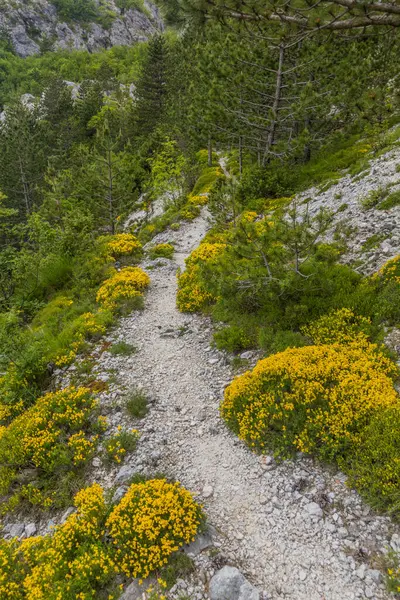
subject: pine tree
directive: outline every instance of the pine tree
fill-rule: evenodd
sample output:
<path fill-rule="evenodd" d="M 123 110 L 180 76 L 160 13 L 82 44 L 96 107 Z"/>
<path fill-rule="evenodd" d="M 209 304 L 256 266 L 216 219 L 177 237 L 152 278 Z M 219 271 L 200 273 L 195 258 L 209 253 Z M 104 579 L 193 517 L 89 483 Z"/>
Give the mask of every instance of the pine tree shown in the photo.
<path fill-rule="evenodd" d="M 137 133 L 139 137 L 145 137 L 150 135 L 162 121 L 166 111 L 167 93 L 167 68 L 168 54 L 167 45 L 164 37 L 160 35 L 155 35 L 149 42 L 147 56 L 142 69 L 141 75 L 136 88 L 136 121 Z"/>

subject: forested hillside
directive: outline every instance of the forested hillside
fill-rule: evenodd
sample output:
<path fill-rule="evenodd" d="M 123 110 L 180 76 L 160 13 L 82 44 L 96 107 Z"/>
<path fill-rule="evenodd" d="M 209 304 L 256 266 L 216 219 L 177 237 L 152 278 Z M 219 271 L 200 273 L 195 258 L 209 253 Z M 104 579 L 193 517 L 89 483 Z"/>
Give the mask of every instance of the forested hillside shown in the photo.
<path fill-rule="evenodd" d="M 70 2 L 0 2 L 0 400 L 0 600 L 140 599 L 155 600 L 343 600 L 400 598 L 400 409 L 399 386 L 400 344 L 400 9 L 397 2 L 377 3 L 358 0 L 213 2 L 160 0 L 156 5 L 130 0 Z"/>

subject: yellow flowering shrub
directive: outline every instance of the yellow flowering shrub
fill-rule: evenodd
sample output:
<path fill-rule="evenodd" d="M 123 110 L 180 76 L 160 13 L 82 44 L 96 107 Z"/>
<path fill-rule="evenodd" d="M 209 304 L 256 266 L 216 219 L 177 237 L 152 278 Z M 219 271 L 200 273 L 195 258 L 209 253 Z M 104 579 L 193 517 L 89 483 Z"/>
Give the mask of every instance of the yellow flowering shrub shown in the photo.
<path fill-rule="evenodd" d="M 280 453 L 296 450 L 308 453 L 315 453 L 324 459 L 336 458 L 350 446 L 359 443 L 360 434 L 376 413 L 399 404 L 399 398 L 393 386 L 392 378 L 398 374 L 394 364 L 378 352 L 375 345 L 362 343 L 345 345 L 335 344 L 289 349 L 260 361 L 253 370 L 238 377 L 227 387 L 221 409 L 222 416 L 236 433 L 251 446 L 261 449 L 271 448 Z"/>
<path fill-rule="evenodd" d="M 394 597 L 398 597 L 400 593 L 400 554 L 395 552 L 389 552 L 388 559 L 389 557 L 389 567 L 391 567 L 387 569 L 387 586 L 388 590 L 395 593 L 397 595 Z"/>
<path fill-rule="evenodd" d="M 181 219 L 191 221 L 195 219 L 200 213 L 200 206 L 195 204 L 192 204 L 188 203 L 181 208 L 179 212 L 179 215 Z"/>
<path fill-rule="evenodd" d="M 107 242 L 107 249 L 113 258 L 118 258 L 124 256 L 129 256 L 135 254 L 139 254 L 142 250 L 142 245 L 138 239 L 134 235 L 127 233 L 120 233 L 106 238 Z"/>
<path fill-rule="evenodd" d="M 372 278 L 375 280 L 379 280 L 385 283 L 392 282 L 400 284 L 400 255 L 385 263 L 378 272 L 374 274 Z"/>
<path fill-rule="evenodd" d="M 92 425 L 90 420 L 97 403 L 88 389 L 70 387 L 54 393 L 49 393 L 38 399 L 34 405 L 17 417 L 6 427 L 0 429 L 0 462 L 2 466 L 0 470 L 1 493 L 6 494 L 8 490 L 17 477 L 18 468 L 31 466 L 36 467 L 44 474 L 52 474 L 56 472 L 68 470 L 75 466 L 83 464 L 93 455 L 97 442 L 97 437 L 91 434 Z"/>
<path fill-rule="evenodd" d="M 51 535 L 29 538 L 21 541 L 0 539 L 0 599 L 5 600 L 94 600 L 100 598 L 117 599 L 122 593 L 121 576 L 135 571 L 143 575 L 162 567 L 173 552 L 195 536 L 201 519 L 201 512 L 189 493 L 177 484 L 169 484 L 163 480 L 154 480 L 131 486 L 126 495 L 110 514 L 102 487 L 96 484 L 80 491 L 75 497 L 74 504 L 77 509 L 64 523 L 56 527 Z"/>
<path fill-rule="evenodd" d="M 169 243 L 161 243 L 151 248 L 149 253 L 151 258 L 163 257 L 167 258 L 171 258 L 174 253 L 174 249 L 175 250 L 173 245 Z"/>
<path fill-rule="evenodd" d="M 368 342 L 371 325 L 371 319 L 357 315 L 347 308 L 342 308 L 322 316 L 316 321 L 306 326 L 301 329 L 302 333 L 311 338 L 314 343 L 318 345 L 323 344 L 338 343 L 343 344 L 352 343 L 356 340 L 360 342 Z"/>
<path fill-rule="evenodd" d="M 171 554 L 175 552 L 184 544 L 190 542 L 194 539 L 201 522 L 201 514 L 199 508 L 188 491 L 181 487 L 179 483 L 169 483 L 165 480 L 152 480 L 142 483 L 133 484 L 121 501 L 119 505 L 114 508 L 107 521 L 107 526 L 115 547 L 115 559 L 121 570 L 126 576 L 141 577 L 146 578 L 152 571 L 166 564 Z"/>
<path fill-rule="evenodd" d="M 199 245 L 191 254 L 186 260 L 186 264 L 189 266 L 204 262 L 211 262 L 215 259 L 222 254 L 226 247 L 226 245 L 222 243 L 208 243 L 206 242 Z"/>
<path fill-rule="evenodd" d="M 120 272 L 116 271 L 113 276 L 106 280 L 99 289 L 96 298 L 97 302 L 106 308 L 115 309 L 118 305 L 128 301 L 142 296 L 142 292 L 150 285 L 150 278 L 143 270 L 137 267 L 125 267 Z"/>
<path fill-rule="evenodd" d="M 208 195 L 206 194 L 202 194 L 204 195 L 190 195 L 188 199 L 189 204 L 191 204 L 197 206 L 203 206 L 207 204 L 208 200 Z"/>
<path fill-rule="evenodd" d="M 201 266 L 206 264 L 210 265 L 224 252 L 226 245 L 222 243 L 211 243 L 205 242 L 192 252 L 190 256 L 186 259 L 186 270 L 178 276 L 177 306 L 181 312 L 194 312 L 199 311 L 216 300 L 213 294 L 208 291 L 202 279 L 201 272 Z"/>
<path fill-rule="evenodd" d="M 53 535 L 44 537 L 30 538 L 21 542 L 18 549 L 18 558 L 26 564 L 26 573 L 23 583 L 23 598 L 30 600 L 72 600 L 78 598 L 86 600 L 97 598 L 98 591 L 113 580 L 117 572 L 117 567 L 113 559 L 109 547 L 102 542 L 105 533 L 104 524 L 107 511 L 103 489 L 97 483 L 90 487 L 80 491 L 75 498 L 76 512 L 69 516 L 65 523 L 55 528 Z"/>

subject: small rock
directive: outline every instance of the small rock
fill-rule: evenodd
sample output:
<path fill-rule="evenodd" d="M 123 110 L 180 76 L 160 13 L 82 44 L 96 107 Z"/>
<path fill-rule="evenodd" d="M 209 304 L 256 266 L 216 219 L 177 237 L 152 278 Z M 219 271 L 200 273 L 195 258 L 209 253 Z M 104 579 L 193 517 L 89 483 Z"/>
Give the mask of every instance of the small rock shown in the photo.
<path fill-rule="evenodd" d="M 229 566 L 225 566 L 211 578 L 209 591 L 211 600 L 260 600 L 260 595 L 256 588 L 249 583 L 243 575 L 237 568 Z"/>
<path fill-rule="evenodd" d="M 195 540 L 191 543 L 187 545 L 183 548 L 186 554 L 190 555 L 195 556 L 199 555 L 202 551 L 208 548 L 213 545 L 211 536 L 208 532 L 197 536 Z"/>
<path fill-rule="evenodd" d="M 126 488 L 121 486 L 117 488 L 112 498 L 112 503 L 119 503 L 121 499 L 122 499 L 126 492 Z"/>
<path fill-rule="evenodd" d="M 382 581 L 382 574 L 379 570 L 373 569 L 369 569 L 366 571 L 366 575 L 371 578 L 374 582 L 379 583 Z"/>
<path fill-rule="evenodd" d="M 35 535 L 37 531 L 37 528 L 35 523 L 31 523 L 25 526 L 25 533 L 26 537 L 31 537 Z"/>
<path fill-rule="evenodd" d="M 307 504 L 305 508 L 309 515 L 314 516 L 312 517 L 322 518 L 323 514 L 323 512 L 320 506 L 315 502 L 310 502 L 312 503 Z"/>
<path fill-rule="evenodd" d="M 355 573 L 359 579 L 363 580 L 365 577 L 366 566 L 367 565 L 363 564 L 355 571 Z"/>
<path fill-rule="evenodd" d="M 74 507 L 69 507 L 63 514 L 61 518 L 60 523 L 64 523 L 68 518 L 70 515 L 76 511 L 76 508 Z"/>
<path fill-rule="evenodd" d="M 248 360 L 252 358 L 253 354 L 253 352 L 251 351 L 246 351 L 240 354 L 240 358 L 244 360 Z"/>
<path fill-rule="evenodd" d="M 142 600 L 144 593 L 150 586 L 150 585 L 154 584 L 154 578 L 148 578 L 140 584 L 139 580 L 135 580 L 125 589 L 124 593 L 120 596 L 120 600 Z"/>
<path fill-rule="evenodd" d="M 373 590 L 369 587 L 366 587 L 365 590 L 365 594 L 366 598 L 374 598 L 375 595 Z"/>
<path fill-rule="evenodd" d="M 117 484 L 121 483 L 125 483 L 130 480 L 135 473 L 135 471 L 131 466 L 127 465 L 125 465 L 120 468 L 115 478 L 115 483 Z"/>
<path fill-rule="evenodd" d="M 208 360 L 208 364 L 212 365 L 216 365 L 219 361 L 219 359 L 217 358 L 213 358 Z"/>
<path fill-rule="evenodd" d="M 162 453 L 160 451 L 156 450 L 155 449 L 152 453 L 151 451 L 150 458 L 151 464 L 155 465 L 154 466 L 158 464 L 162 457 Z"/>
<path fill-rule="evenodd" d="M 202 494 L 204 498 L 208 498 L 212 496 L 214 492 L 213 487 L 209 485 L 206 485 L 203 487 Z"/>
<path fill-rule="evenodd" d="M 305 570 L 301 570 L 299 574 L 300 581 L 305 581 L 308 575 L 308 574 Z"/>
<path fill-rule="evenodd" d="M 390 543 L 390 547 L 391 545 L 392 549 L 399 553 L 400 549 L 400 537 L 397 533 L 393 534 Z"/>
<path fill-rule="evenodd" d="M 13 524 L 9 531 L 11 537 L 20 537 L 24 534 L 25 528 L 24 524 L 20 523 L 16 523 L 14 524 Z"/>
<path fill-rule="evenodd" d="M 98 457 L 94 457 L 92 461 L 92 465 L 97 468 L 101 466 L 101 459 Z"/>

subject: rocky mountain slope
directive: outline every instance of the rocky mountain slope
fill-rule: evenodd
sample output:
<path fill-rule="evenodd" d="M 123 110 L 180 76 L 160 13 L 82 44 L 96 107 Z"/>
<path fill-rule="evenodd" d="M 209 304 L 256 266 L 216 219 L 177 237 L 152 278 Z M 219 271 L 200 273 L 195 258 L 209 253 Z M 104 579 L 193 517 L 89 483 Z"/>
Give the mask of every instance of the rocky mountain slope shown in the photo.
<path fill-rule="evenodd" d="M 69 18 L 53 3 L 46 0 L 1 0 L 0 5 L 0 31 L 3 36 L 9 39 L 15 51 L 19 56 L 24 57 L 40 53 L 43 49 L 48 50 L 86 49 L 90 52 L 119 45 L 130 45 L 136 42 L 146 40 L 152 33 L 163 30 L 162 20 L 156 6 L 146 0 L 143 3 L 143 9 L 134 8 L 124 9 L 118 7 L 119 2 L 109 0 L 105 3 L 98 2 L 98 15 L 94 19 L 87 22 L 73 15 Z"/>

